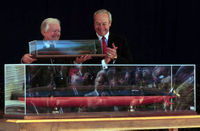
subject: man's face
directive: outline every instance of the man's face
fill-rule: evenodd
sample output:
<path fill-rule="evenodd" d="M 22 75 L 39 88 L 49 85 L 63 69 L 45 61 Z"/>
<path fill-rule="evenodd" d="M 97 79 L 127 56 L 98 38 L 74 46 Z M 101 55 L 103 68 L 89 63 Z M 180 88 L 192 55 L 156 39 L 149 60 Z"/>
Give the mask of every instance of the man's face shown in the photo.
<path fill-rule="evenodd" d="M 44 40 L 59 40 L 60 39 L 61 31 L 60 25 L 55 23 L 56 24 L 49 24 L 49 28 L 46 33 L 43 29 L 42 32 L 43 37 L 44 35 Z"/>
<path fill-rule="evenodd" d="M 110 28 L 111 24 L 110 20 L 109 22 L 109 18 L 108 14 L 104 13 L 100 14 L 97 14 L 94 18 L 94 26 L 95 30 L 98 35 L 102 36 L 106 35 Z"/>
<path fill-rule="evenodd" d="M 103 79 L 104 75 L 103 77 L 103 73 L 99 73 L 101 74 L 98 74 L 95 80 L 95 86 L 98 86 L 103 85 L 103 81 L 104 83 Z"/>

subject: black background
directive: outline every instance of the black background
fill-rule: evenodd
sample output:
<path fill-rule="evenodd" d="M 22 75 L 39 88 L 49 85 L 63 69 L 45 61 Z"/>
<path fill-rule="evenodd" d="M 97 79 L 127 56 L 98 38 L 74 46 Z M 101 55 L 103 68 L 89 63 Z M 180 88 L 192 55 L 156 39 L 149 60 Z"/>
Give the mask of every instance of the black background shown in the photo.
<path fill-rule="evenodd" d="M 93 24 L 93 13 L 99 9 L 104 8 L 110 11 L 113 16 L 113 22 L 111 28 L 111 32 L 126 35 L 134 60 L 135 64 L 183 64 L 196 64 L 199 71 L 199 50 L 198 46 L 200 42 L 199 38 L 200 34 L 200 0 L 116 0 L 56 0 L 41 0 L 11 1 L 8 0 L 0 4 L 0 26 L 1 24 L 0 33 L 0 56 L 1 60 L 0 73 L 0 80 L 3 84 L 4 70 L 4 64 L 11 64 L 20 63 L 20 59 L 27 50 L 29 41 L 42 39 L 40 32 L 40 25 L 43 20 L 48 17 L 56 17 L 61 21 L 62 33 L 61 39 L 65 40 L 72 39 L 84 39 L 85 35 L 94 33 Z M 199 76 L 197 71 L 197 86 L 198 82 Z M 4 86 L 0 86 L 1 90 Z"/>

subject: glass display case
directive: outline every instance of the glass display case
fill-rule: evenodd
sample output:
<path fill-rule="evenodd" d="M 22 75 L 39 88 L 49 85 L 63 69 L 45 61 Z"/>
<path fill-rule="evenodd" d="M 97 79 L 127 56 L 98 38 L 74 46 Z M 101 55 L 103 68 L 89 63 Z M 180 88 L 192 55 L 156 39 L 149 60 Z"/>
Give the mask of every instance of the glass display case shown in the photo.
<path fill-rule="evenodd" d="M 196 111 L 196 102 L 195 98 L 196 82 L 195 76 L 196 70 L 195 65 L 190 64 L 188 65 L 170 65 L 140 64 L 120 65 L 116 64 L 108 65 L 108 69 L 103 69 L 101 65 L 95 64 L 82 65 L 66 64 L 5 64 L 5 114 L 21 114 L 26 115 L 31 114 L 35 115 L 46 114 L 58 114 L 82 112 L 130 112 L 143 111 L 147 112 L 152 111 L 154 112 L 159 111 Z"/>
<path fill-rule="evenodd" d="M 29 53 L 36 57 L 37 58 L 44 58 L 49 57 L 53 58 L 58 57 L 74 57 L 82 55 L 89 54 L 92 56 L 99 57 L 105 56 L 102 51 L 102 46 L 99 40 L 63 40 L 51 41 L 39 40 L 35 40 L 30 42 L 29 43 Z"/>

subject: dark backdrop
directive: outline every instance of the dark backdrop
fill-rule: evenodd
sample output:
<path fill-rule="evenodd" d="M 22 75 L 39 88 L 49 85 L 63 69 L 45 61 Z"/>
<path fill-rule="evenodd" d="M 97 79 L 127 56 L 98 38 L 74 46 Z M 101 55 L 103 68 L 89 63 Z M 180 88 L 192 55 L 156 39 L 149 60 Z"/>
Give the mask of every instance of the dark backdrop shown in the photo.
<path fill-rule="evenodd" d="M 38 40 L 42 39 L 40 32 L 40 25 L 43 19 L 50 17 L 55 17 L 61 20 L 62 31 L 62 35 L 61 39 L 84 39 L 85 35 L 88 34 L 94 33 L 93 26 L 93 12 L 101 8 L 105 8 L 111 12 L 113 16 L 113 21 L 111 31 L 120 34 L 126 35 L 128 40 L 131 51 L 134 59 L 134 63 L 144 63 L 148 64 L 150 63 L 157 64 L 155 63 L 166 64 L 197 64 L 197 70 L 199 70 L 198 48 L 200 31 L 200 25 L 199 27 L 200 20 L 199 16 L 200 10 L 200 0 L 116 0 L 57 0 L 41 0 L 11 1 L 8 0 L 1 4 L 0 13 L 1 18 L 0 23 L 1 27 L 0 31 L 1 51 L 0 50 L 1 64 L 0 71 L 1 75 L 0 79 L 3 83 L 3 69 L 4 64 L 15 63 L 19 63 L 22 56 L 28 48 L 28 42 L 32 40 Z M 197 73 L 197 80 L 199 76 Z"/>

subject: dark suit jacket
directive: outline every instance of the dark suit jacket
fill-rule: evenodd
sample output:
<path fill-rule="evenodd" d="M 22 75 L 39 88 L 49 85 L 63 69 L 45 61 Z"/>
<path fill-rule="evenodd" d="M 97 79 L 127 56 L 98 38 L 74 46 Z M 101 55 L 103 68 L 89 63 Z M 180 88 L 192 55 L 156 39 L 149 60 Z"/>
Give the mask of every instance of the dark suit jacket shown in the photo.
<path fill-rule="evenodd" d="M 132 62 L 132 56 L 129 49 L 131 48 L 128 45 L 127 39 L 124 36 L 118 35 L 111 33 L 109 34 L 108 43 L 108 47 L 111 47 L 112 49 L 112 43 L 114 43 L 117 48 L 118 46 L 117 53 L 117 58 L 115 62 L 115 64 L 132 64 L 133 60 Z M 85 62 L 85 63 L 94 64 L 98 64 L 102 62 L 100 61 L 104 58 L 92 58 L 94 59 Z M 89 39 L 97 39 L 96 33 L 95 35 L 89 37 Z M 108 64 L 112 64 L 113 63 L 112 61 Z"/>
<path fill-rule="evenodd" d="M 70 58 L 41 58 L 34 62 L 33 64 L 73 64 L 75 59 L 76 58 L 72 58 L 68 57 Z"/>

